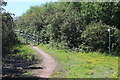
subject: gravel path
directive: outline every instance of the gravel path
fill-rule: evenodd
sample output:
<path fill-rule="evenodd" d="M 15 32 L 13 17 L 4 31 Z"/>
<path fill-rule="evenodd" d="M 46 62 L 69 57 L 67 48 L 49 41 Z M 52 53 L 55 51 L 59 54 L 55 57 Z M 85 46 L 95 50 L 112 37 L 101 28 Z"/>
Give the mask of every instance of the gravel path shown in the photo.
<path fill-rule="evenodd" d="M 31 47 L 39 53 L 42 57 L 42 65 L 44 66 L 43 69 L 38 70 L 37 73 L 38 71 L 37 75 L 34 76 L 36 76 L 44 78 L 49 78 L 50 76 L 54 71 L 57 65 L 57 64 L 54 58 L 47 53 L 43 51 L 39 48 L 36 46 L 32 46 L 31 44 Z"/>

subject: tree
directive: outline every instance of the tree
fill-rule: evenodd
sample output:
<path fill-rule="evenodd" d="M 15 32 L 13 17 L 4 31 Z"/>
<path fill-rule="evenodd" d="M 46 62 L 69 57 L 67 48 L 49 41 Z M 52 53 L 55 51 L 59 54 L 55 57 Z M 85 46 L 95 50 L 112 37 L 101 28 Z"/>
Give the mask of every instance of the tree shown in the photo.
<path fill-rule="evenodd" d="M 109 40 L 108 42 L 109 37 L 108 36 L 108 31 L 107 31 L 110 27 L 111 31 L 111 47 L 112 53 L 114 53 L 116 55 L 120 55 L 119 51 L 120 49 L 118 48 L 120 45 L 119 45 L 120 43 L 118 42 L 120 39 L 120 37 L 118 37 L 120 33 L 120 31 L 116 28 L 114 28 L 102 23 L 103 22 L 99 22 L 95 23 L 97 22 L 92 22 L 91 24 L 87 25 L 85 30 L 82 34 L 81 38 L 83 39 L 81 46 L 81 48 L 85 50 L 86 51 L 97 51 L 104 52 L 108 52 L 108 48 Z"/>
<path fill-rule="evenodd" d="M 15 25 L 13 21 L 13 18 L 10 16 L 13 14 L 9 13 L 6 13 L 8 12 L 3 11 L 1 15 L 2 15 L 2 49 L 3 53 L 2 51 L 3 55 L 5 55 L 11 52 L 12 50 L 13 45 L 14 45 L 17 40 L 16 36 L 14 32 L 14 29 L 13 29 Z M 3 6 L 7 5 L 6 4 L 6 2 L 3 2 L 4 5 Z"/>
<path fill-rule="evenodd" d="M 23 15 L 19 18 L 17 23 L 20 29 L 24 30 L 24 32 L 29 33 L 29 32 L 32 33 L 39 35 L 39 41 L 45 43 L 51 43 L 55 45 L 59 46 L 59 44 L 64 44 L 61 46 L 65 46 L 71 48 L 79 48 L 79 44 L 80 45 L 84 43 L 84 41 L 82 36 L 88 28 L 86 28 L 86 25 L 88 25 L 92 22 L 97 22 L 95 23 L 100 24 L 104 29 L 104 26 L 106 30 L 106 28 L 109 28 L 105 26 L 112 26 L 112 28 L 116 28 L 115 27 L 119 29 L 119 12 L 120 8 L 119 7 L 119 2 L 112 3 L 114 2 L 109 3 L 105 2 L 97 2 L 93 3 L 87 2 L 66 2 L 67 3 L 63 2 L 59 3 L 48 3 L 42 6 L 36 6 L 32 7 Z M 87 41 L 92 41 L 88 39 L 90 38 L 89 37 L 87 38 L 86 36 L 86 45 L 91 48 L 92 42 L 89 46 L 87 43 Z M 99 39 L 101 40 L 97 39 L 99 44 L 100 42 L 101 44 L 102 37 Z M 103 33 L 101 30 L 105 31 L 102 29 L 99 25 L 99 31 Z M 103 49 L 99 50 L 100 51 L 105 51 L 107 46 Z M 99 49 L 95 48 L 93 48 L 95 49 L 91 51 L 95 51 Z M 99 22 L 101 21 L 104 23 L 96 23 L 98 22 Z M 97 35 L 92 35 L 92 34 L 90 35 L 94 37 Z M 104 36 L 104 37 L 107 36 L 106 32 Z M 96 41 L 94 44 L 97 45 L 98 45 Z M 89 35 L 89 33 L 85 34 L 88 35 Z M 103 42 L 105 41 L 104 39 Z M 106 42 L 105 44 L 107 44 Z M 92 28 L 93 30 L 93 27 Z"/>

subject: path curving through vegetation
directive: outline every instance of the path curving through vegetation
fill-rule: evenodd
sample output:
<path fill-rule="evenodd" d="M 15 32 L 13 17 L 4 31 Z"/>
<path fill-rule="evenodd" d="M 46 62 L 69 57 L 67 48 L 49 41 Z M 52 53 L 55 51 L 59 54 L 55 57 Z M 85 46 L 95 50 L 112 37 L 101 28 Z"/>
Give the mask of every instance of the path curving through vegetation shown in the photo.
<path fill-rule="evenodd" d="M 54 71 L 57 65 L 57 64 L 54 58 L 47 53 L 43 51 L 39 48 L 36 46 L 35 46 L 29 45 L 42 56 L 42 65 L 44 66 L 43 69 L 38 70 L 36 75 L 35 76 L 43 78 L 49 78 L 50 76 Z"/>

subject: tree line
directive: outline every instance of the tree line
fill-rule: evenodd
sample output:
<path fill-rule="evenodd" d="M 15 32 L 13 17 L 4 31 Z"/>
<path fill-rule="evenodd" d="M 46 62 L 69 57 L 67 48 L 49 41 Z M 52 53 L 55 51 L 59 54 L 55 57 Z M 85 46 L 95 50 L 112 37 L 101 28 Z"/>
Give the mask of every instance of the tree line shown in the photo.
<path fill-rule="evenodd" d="M 2 0 L 0 5 L 2 6 L 1 9 L 2 13 L 1 11 L 2 25 L 2 29 L 1 27 L 2 31 L 2 53 L 3 57 L 7 54 L 14 52 L 13 51 L 13 47 L 16 43 L 18 41 L 15 33 L 14 32 L 15 25 L 12 15 L 14 15 L 14 14 L 7 12 L 6 11 L 4 8 L 7 4 L 7 2 L 3 1 Z"/>
<path fill-rule="evenodd" d="M 24 31 L 24 34 L 34 34 L 38 35 L 38 38 L 39 42 L 47 44 L 61 48 L 68 49 L 83 50 L 87 52 L 94 51 L 104 52 L 108 52 L 108 44 L 109 46 L 108 39 L 108 35 L 109 35 L 107 30 L 110 28 L 111 30 L 111 48 L 112 54 L 116 55 L 120 55 L 120 48 L 119 50 L 120 44 L 120 17 L 119 19 L 120 13 L 120 2 L 93 2 L 95 3 L 89 2 L 63 2 L 59 3 L 56 2 L 52 3 L 47 3 L 41 6 L 36 6 L 32 7 L 28 10 L 21 16 L 15 20 L 16 25 L 18 30 Z"/>

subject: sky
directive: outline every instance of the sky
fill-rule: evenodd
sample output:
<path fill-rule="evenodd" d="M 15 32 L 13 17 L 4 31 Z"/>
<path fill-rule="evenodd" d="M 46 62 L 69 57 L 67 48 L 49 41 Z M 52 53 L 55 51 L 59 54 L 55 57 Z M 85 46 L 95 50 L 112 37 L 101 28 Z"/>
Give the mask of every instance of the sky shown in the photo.
<path fill-rule="evenodd" d="M 7 6 L 4 7 L 7 12 L 14 13 L 15 14 L 15 18 L 16 17 L 20 16 L 24 13 L 32 6 L 36 6 L 36 5 L 40 6 L 50 1 L 48 0 L 40 0 L 42 1 L 38 0 L 40 1 L 36 0 L 15 0 L 17 1 L 13 0 L 8 0 L 10 1 L 4 0 L 7 1 Z"/>
<path fill-rule="evenodd" d="M 48 2 L 52 2 L 61 1 L 62 0 L 58 0 L 4 0 L 7 2 L 7 6 L 4 7 L 6 10 L 7 11 L 11 13 L 14 13 L 15 14 L 15 18 L 16 17 L 20 16 L 24 13 L 32 6 L 37 6 L 35 5 L 40 6 L 43 4 L 44 4 Z M 66 1 L 67 1 L 67 0 L 63 0 L 62 1 Z M 68 0 L 69 1 L 70 1 L 72 0 Z"/>

